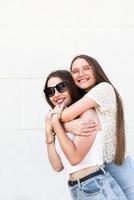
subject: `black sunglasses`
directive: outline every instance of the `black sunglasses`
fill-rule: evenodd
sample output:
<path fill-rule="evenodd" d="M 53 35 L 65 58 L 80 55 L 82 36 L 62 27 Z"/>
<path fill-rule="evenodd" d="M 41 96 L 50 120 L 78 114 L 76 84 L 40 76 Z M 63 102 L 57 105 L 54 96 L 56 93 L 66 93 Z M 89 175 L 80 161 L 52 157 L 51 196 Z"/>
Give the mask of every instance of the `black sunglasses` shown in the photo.
<path fill-rule="evenodd" d="M 55 95 L 55 87 L 57 91 L 61 93 L 63 93 L 67 90 L 67 86 L 65 82 L 61 82 L 59 83 L 55 86 L 53 87 L 48 87 L 45 89 L 44 90 L 45 95 L 50 98 L 51 97 Z"/>

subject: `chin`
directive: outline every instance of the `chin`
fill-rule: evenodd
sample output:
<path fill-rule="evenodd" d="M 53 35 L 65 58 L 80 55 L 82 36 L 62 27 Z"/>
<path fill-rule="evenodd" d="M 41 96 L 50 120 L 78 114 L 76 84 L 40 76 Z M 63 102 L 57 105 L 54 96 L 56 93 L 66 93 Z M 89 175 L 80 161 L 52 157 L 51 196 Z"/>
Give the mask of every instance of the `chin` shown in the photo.
<path fill-rule="evenodd" d="M 84 85 L 77 85 L 80 89 L 87 90 L 90 86 L 86 84 Z"/>
<path fill-rule="evenodd" d="M 82 89 L 85 90 L 87 90 L 93 86 L 94 85 L 88 82 L 87 83 L 79 84 L 77 86 Z"/>
<path fill-rule="evenodd" d="M 66 107 L 70 106 L 71 104 L 70 103 L 66 103 L 65 106 Z"/>
<path fill-rule="evenodd" d="M 71 105 L 72 104 L 69 100 L 69 102 L 66 102 L 65 107 L 67 107 Z"/>

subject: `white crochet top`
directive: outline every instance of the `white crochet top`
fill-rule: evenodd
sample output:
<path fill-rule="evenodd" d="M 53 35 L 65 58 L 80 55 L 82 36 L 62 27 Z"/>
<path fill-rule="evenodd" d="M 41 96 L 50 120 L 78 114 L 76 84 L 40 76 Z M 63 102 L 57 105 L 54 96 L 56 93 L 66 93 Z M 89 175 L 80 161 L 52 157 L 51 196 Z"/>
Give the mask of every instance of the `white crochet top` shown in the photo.
<path fill-rule="evenodd" d="M 100 120 L 102 137 L 103 145 L 103 158 L 104 162 L 110 162 L 114 159 L 116 147 L 116 98 L 114 89 L 111 84 L 110 84 L 106 82 L 103 82 L 93 87 L 85 96 L 86 97 L 93 99 L 98 105 L 95 110 L 96 110 L 97 113 Z"/>

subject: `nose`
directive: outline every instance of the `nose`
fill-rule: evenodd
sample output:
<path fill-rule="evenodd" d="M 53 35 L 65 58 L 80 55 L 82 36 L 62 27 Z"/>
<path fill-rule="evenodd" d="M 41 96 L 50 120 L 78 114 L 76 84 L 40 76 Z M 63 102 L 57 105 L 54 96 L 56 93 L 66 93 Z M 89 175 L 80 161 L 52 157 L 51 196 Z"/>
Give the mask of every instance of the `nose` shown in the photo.
<path fill-rule="evenodd" d="M 79 71 L 79 75 L 82 76 L 84 73 L 83 69 L 80 69 Z"/>

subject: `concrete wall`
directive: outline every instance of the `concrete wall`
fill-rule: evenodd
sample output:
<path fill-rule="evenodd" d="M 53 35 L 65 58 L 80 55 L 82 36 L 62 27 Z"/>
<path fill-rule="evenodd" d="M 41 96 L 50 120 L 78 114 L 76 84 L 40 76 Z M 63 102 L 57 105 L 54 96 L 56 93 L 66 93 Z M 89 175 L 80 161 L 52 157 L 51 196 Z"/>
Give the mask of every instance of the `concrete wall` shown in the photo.
<path fill-rule="evenodd" d="M 66 183 L 67 178 L 64 173 L 58 174 L 54 172 L 49 165 L 46 153 L 46 147 L 44 143 L 44 116 L 48 108 L 44 101 L 42 91 L 43 85 L 45 78 L 49 72 L 55 69 L 67 69 L 72 58 L 76 55 L 82 53 L 90 55 L 97 59 L 122 95 L 124 102 L 126 117 L 127 130 L 128 152 L 134 157 L 133 133 L 134 131 L 133 109 L 134 95 L 133 91 L 134 77 L 134 72 L 133 68 L 134 64 L 133 58 L 134 54 L 134 14 L 133 10 L 134 2 L 131 0 L 107 0 L 95 1 L 87 0 L 54 0 L 37 0 L 8 0 L 2 1 L 0 1 L 0 156 L 1 160 L 0 165 L 0 199 L 5 200 L 64 200 L 68 200 L 69 196 Z"/>

